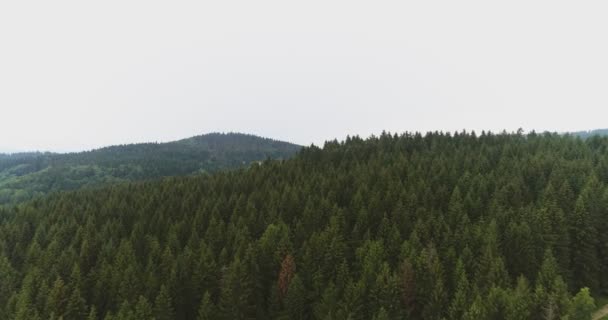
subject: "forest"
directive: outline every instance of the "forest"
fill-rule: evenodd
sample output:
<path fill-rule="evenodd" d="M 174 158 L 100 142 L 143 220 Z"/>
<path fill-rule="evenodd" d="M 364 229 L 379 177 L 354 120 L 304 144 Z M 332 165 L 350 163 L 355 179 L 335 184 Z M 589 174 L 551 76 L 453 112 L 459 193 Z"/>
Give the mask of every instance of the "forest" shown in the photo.
<path fill-rule="evenodd" d="M 57 193 L 0 210 L 0 319 L 22 320 L 225 319 L 472 319 L 591 319 L 595 298 L 608 294 L 608 137 L 580 138 L 572 135 L 474 132 L 441 133 L 385 133 L 365 139 L 356 136 L 302 149 L 292 159 L 270 160 L 244 168 L 205 175 L 166 178 L 156 181 L 130 182 L 98 188 Z"/>
<path fill-rule="evenodd" d="M 246 134 L 230 133 L 212 133 L 167 143 L 146 143 L 114 146 L 83 152 L 62 154 L 37 152 L 6 155 L 0 154 L 0 204 L 13 204 L 57 191 L 72 190 L 85 187 L 97 187 L 109 184 L 158 178 L 162 177 L 206 173 L 242 167 L 268 158 L 277 159 L 285 159 L 291 157 L 300 147 L 293 144 Z"/>
<path fill-rule="evenodd" d="M 569 134 L 580 137 L 586 139 L 586 138 L 590 138 L 596 136 L 608 136 L 608 129 L 595 129 L 597 130 L 581 131 L 573 132 L 569 133 Z"/>

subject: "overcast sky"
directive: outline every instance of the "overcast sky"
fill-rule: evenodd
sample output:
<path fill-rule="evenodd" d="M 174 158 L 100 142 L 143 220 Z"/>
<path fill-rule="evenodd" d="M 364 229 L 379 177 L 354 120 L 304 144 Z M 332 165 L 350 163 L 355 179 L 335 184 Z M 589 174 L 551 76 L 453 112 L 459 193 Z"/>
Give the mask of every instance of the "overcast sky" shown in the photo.
<path fill-rule="evenodd" d="M 515 130 L 519 128 L 558 131 L 608 127 L 608 1 L 394 1 L 263 1 L 109 1 L 6 1 L 0 1 L 0 149 L 5 151 L 41 149 L 59 151 L 79 150 L 120 143 L 171 140 L 214 131 L 239 131 L 310 145 L 352 134 L 366 136 L 386 130 L 395 132 L 438 130 Z"/>

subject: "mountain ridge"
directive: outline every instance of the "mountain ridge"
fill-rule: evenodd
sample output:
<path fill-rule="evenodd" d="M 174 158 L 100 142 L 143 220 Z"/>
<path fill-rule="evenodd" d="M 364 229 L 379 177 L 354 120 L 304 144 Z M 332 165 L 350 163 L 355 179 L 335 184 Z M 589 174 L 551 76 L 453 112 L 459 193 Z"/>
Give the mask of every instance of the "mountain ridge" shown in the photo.
<path fill-rule="evenodd" d="M 38 152 L 30 152 L 10 154 L 0 154 L 0 204 L 12 204 L 54 191 L 71 190 L 78 188 L 105 184 L 158 178 L 163 177 L 215 172 L 220 170 L 240 168 L 254 162 L 270 159 L 285 159 L 296 153 L 302 147 L 295 144 L 248 134 L 236 133 L 209 133 L 179 140 L 161 143 L 153 142 L 116 145 L 85 151 L 66 153 Z"/>

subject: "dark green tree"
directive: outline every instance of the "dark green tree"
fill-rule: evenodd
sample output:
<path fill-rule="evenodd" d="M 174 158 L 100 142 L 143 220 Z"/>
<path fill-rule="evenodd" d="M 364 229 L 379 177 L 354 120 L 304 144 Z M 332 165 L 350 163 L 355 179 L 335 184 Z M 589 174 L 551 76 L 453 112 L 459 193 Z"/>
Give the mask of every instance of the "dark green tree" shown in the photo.
<path fill-rule="evenodd" d="M 582 288 L 573 298 L 571 308 L 568 319 L 573 320 L 588 320 L 592 319 L 592 313 L 596 308 L 594 300 L 591 296 L 589 288 Z"/>
<path fill-rule="evenodd" d="M 174 319 L 174 312 L 171 299 L 167 288 L 164 284 L 160 289 L 159 293 L 156 297 L 154 304 L 154 315 L 156 320 L 170 320 Z"/>

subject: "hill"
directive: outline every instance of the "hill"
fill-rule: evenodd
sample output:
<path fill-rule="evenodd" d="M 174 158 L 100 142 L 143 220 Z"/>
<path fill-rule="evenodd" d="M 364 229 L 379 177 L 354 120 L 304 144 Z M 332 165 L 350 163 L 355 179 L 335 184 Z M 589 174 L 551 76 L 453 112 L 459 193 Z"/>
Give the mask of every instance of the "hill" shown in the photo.
<path fill-rule="evenodd" d="M 580 137 L 585 139 L 588 138 L 595 136 L 608 136 L 608 129 L 598 129 L 594 130 L 573 132 L 569 134 Z"/>
<path fill-rule="evenodd" d="M 115 185 L 98 190 L 81 190 L 40 199 L 0 212 L 0 319 L 19 319 L 191 319 L 558 319 L 570 314 L 570 319 L 584 319 L 594 303 L 590 296 L 608 293 L 608 138 L 585 140 L 554 134 L 486 134 L 385 134 L 365 140 L 355 137 L 342 142 L 327 142 L 323 149 L 308 146 L 287 162 L 271 161 L 246 169 L 205 176 L 170 178 L 161 181 Z"/>
<path fill-rule="evenodd" d="M 296 145 L 250 135 L 231 133 L 227 134 L 213 133 L 168 143 L 149 143 L 113 146 L 86 152 L 64 154 L 44 153 L 21 153 L 9 155 L 0 155 L 0 204 L 12 204 L 56 191 L 71 190 L 83 187 L 99 186 L 104 184 L 151 179 L 168 176 L 183 175 L 237 168 L 270 158 L 277 159 L 285 159 L 290 157 L 301 148 Z"/>

